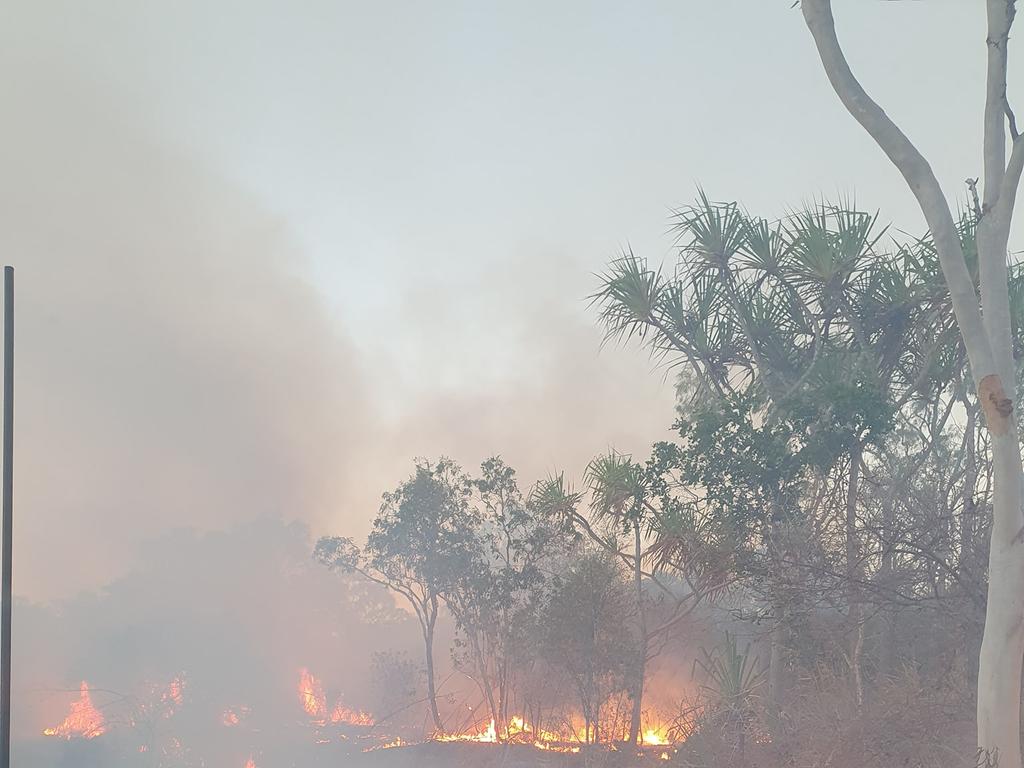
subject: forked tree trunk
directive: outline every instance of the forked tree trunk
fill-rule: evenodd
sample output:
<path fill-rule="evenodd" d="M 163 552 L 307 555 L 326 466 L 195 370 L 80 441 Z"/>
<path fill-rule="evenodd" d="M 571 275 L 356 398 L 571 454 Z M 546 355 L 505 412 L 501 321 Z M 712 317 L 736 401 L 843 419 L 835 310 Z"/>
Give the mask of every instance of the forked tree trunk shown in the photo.
<path fill-rule="evenodd" d="M 436 603 L 433 612 L 426 617 L 422 627 L 425 646 L 425 659 L 428 699 L 432 720 L 437 734 L 443 733 L 443 727 L 437 704 L 437 697 L 435 677 L 433 647 L 436 618 Z"/>
<path fill-rule="evenodd" d="M 1021 671 L 1024 658 L 1024 520 L 1021 507 L 1022 464 L 1013 407 L 1016 400 L 1008 285 L 1007 251 L 1009 231 L 1024 160 L 1024 143 L 1012 123 L 1013 149 L 1006 159 L 1006 122 L 1010 112 L 1006 94 L 1007 50 L 1015 0 L 986 0 L 988 24 L 986 43 L 987 57 L 986 96 L 983 125 L 984 195 L 977 235 L 980 300 L 967 265 L 948 202 L 928 162 L 888 115 L 870 98 L 852 72 L 837 39 L 830 0 L 803 0 L 801 8 L 827 75 L 841 102 L 898 168 L 917 200 L 931 232 L 988 427 L 992 436 L 993 488 L 993 520 L 989 564 L 988 600 L 979 666 L 977 717 L 979 751 L 1002 768 L 1021 768 L 1020 726 Z"/>

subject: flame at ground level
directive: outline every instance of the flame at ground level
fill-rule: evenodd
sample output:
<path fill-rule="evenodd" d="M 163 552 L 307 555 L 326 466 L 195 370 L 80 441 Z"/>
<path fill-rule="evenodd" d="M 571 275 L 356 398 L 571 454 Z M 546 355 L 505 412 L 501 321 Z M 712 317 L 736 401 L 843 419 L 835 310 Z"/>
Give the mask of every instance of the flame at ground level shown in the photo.
<path fill-rule="evenodd" d="M 338 700 L 328 716 L 327 701 L 322 684 L 307 668 L 300 668 L 299 673 L 298 694 L 303 710 L 314 720 L 323 723 L 343 724 L 361 726 L 373 726 L 374 722 L 373 717 L 364 712 L 351 709 Z"/>
<path fill-rule="evenodd" d="M 643 733 L 641 737 L 641 744 L 649 746 L 665 746 L 672 743 L 664 729 L 654 728 L 648 728 Z"/>
<path fill-rule="evenodd" d="M 84 680 L 80 686 L 79 698 L 71 703 L 71 711 L 60 725 L 43 731 L 44 735 L 66 738 L 79 737 L 87 739 L 91 739 L 101 735 L 106 731 L 104 716 L 92 703 L 88 684 Z"/>
<path fill-rule="evenodd" d="M 532 744 L 536 748 L 549 751 L 578 752 L 581 744 L 592 742 L 593 726 L 589 732 L 585 726 L 576 727 L 571 736 L 567 737 L 563 734 L 539 728 L 535 728 L 522 717 L 516 716 L 511 718 L 505 729 L 500 733 L 493 718 L 485 727 L 473 732 L 435 734 L 431 740 L 444 742 L 465 741 L 484 743 L 496 743 L 503 741 Z M 670 737 L 671 727 L 659 725 L 646 728 L 641 735 L 640 746 L 670 746 L 680 740 L 674 740 Z"/>
<path fill-rule="evenodd" d="M 310 717 L 318 719 L 324 718 L 326 711 L 326 699 L 320 681 L 306 668 L 301 668 L 298 689 L 298 694 L 303 708 Z"/>

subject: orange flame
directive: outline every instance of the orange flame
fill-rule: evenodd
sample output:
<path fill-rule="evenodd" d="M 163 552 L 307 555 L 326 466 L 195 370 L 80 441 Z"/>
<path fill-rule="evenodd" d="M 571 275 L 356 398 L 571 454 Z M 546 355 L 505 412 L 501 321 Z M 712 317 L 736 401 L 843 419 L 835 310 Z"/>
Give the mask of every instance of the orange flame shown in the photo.
<path fill-rule="evenodd" d="M 352 710 L 345 706 L 339 701 L 332 712 L 330 719 L 332 723 L 342 723 L 351 725 L 366 726 L 370 726 L 374 725 L 374 721 L 371 715 L 364 712 Z"/>
<path fill-rule="evenodd" d="M 321 683 L 307 668 L 301 668 L 300 673 L 300 679 L 298 691 L 301 704 L 305 712 L 311 717 L 322 720 L 326 714 L 326 701 Z"/>
<path fill-rule="evenodd" d="M 322 723 L 330 722 L 336 724 L 344 724 L 362 726 L 372 726 L 375 722 L 370 715 L 362 711 L 353 710 L 347 707 L 339 700 L 328 717 L 327 702 L 321 682 L 306 668 L 301 668 L 298 688 L 298 695 L 304 711 L 313 719 Z"/>
<path fill-rule="evenodd" d="M 42 733 L 47 736 L 55 736 L 69 739 L 73 737 L 91 739 L 103 734 L 106 729 L 103 714 L 95 708 L 92 702 L 87 682 L 81 682 L 79 698 L 71 704 L 71 712 L 59 726 L 45 729 Z"/>
<path fill-rule="evenodd" d="M 461 733 L 438 733 L 431 738 L 435 741 L 469 741 L 483 743 L 495 743 L 504 741 L 531 745 L 540 750 L 571 753 L 579 752 L 581 744 L 592 742 L 595 734 L 594 724 L 588 730 L 584 725 L 568 724 L 560 733 L 535 727 L 522 717 L 514 715 L 503 729 L 498 729 L 493 719 L 484 727 L 482 723 Z M 677 736 L 673 727 L 663 724 L 655 724 L 642 731 L 640 742 L 642 747 L 671 747 L 686 739 Z M 610 743 L 614 740 L 603 735 L 601 740 Z"/>
<path fill-rule="evenodd" d="M 672 743 L 664 730 L 659 728 L 648 728 L 643 733 L 641 739 L 642 744 L 648 746 L 666 746 Z"/>

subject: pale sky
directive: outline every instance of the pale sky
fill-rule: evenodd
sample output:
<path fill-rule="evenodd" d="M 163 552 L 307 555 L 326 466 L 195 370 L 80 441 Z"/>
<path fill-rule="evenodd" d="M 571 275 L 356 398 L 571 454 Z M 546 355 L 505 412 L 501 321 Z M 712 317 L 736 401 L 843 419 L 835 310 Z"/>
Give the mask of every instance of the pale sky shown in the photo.
<path fill-rule="evenodd" d="M 667 213 L 692 199 L 696 186 L 771 217 L 816 196 L 850 195 L 905 230 L 921 232 L 921 218 L 900 177 L 841 108 L 824 79 L 798 9 L 788 0 L 676 0 L 672 2 L 173 2 L 8 0 L 0 10 L 0 244 L 19 277 L 18 551 L 16 593 L 46 599 L 97 587 L 144 555 L 144 541 L 175 525 L 214 526 L 267 513 L 305 520 L 317 531 L 364 536 L 380 493 L 402 479 L 415 455 L 450 454 L 470 466 L 497 452 L 519 467 L 524 485 L 555 468 L 577 477 L 588 457 L 612 445 L 643 455 L 652 440 L 667 438 L 672 416 L 672 385 L 642 352 L 605 347 L 585 300 L 601 267 L 627 245 L 658 264 L 671 255 Z M 962 0 L 836 0 L 840 37 L 861 80 L 928 156 L 947 191 L 961 196 L 965 177 L 979 175 L 984 33 L 982 7 Z M 1010 94 L 1024 93 L 1013 58 Z"/>

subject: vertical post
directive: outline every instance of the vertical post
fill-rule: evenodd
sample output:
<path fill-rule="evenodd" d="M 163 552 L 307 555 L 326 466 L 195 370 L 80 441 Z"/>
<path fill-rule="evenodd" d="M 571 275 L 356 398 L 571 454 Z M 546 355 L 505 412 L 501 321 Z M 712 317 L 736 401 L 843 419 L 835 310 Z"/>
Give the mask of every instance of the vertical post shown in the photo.
<path fill-rule="evenodd" d="M 3 386 L 2 527 L 2 576 L 0 586 L 0 768 L 10 768 L 11 714 L 11 687 L 12 665 L 11 645 L 12 591 L 13 481 L 14 355 L 14 268 L 8 265 L 4 269 L 4 328 Z"/>

